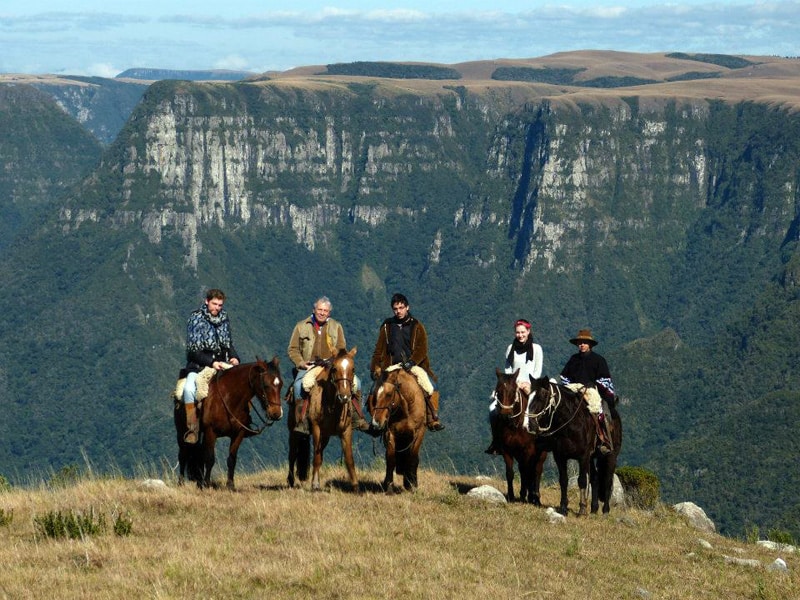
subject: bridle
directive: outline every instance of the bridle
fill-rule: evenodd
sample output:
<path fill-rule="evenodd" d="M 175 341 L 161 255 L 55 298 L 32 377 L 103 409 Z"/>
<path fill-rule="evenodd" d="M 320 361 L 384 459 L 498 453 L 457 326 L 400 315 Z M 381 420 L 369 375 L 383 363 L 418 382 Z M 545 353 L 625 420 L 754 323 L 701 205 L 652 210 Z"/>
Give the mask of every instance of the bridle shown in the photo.
<path fill-rule="evenodd" d="M 492 396 L 493 398 L 501 409 L 512 411 L 510 415 L 502 415 L 510 420 L 512 420 L 523 414 L 524 409 L 522 403 L 522 397 L 524 393 L 517 385 L 515 380 L 510 380 L 498 384 L 493 392 Z M 514 399 L 511 404 L 507 404 L 501 399 L 501 395 L 498 395 L 498 388 L 502 388 L 503 393 L 502 396 L 504 398 L 508 396 L 507 387 L 513 385 L 514 391 Z M 513 412 L 517 406 L 518 410 Z"/>
<path fill-rule="evenodd" d="M 570 417 L 553 429 L 553 425 L 555 417 L 563 399 L 562 387 L 549 381 L 548 386 L 548 401 L 545 407 L 539 412 L 530 412 L 530 403 L 529 403 L 527 416 L 528 420 L 528 432 L 545 437 L 551 436 L 567 426 L 576 417 L 582 406 L 582 404 L 579 398 L 574 411 Z M 541 417 L 549 415 L 549 421 L 546 426 L 542 426 L 539 421 Z M 531 422 L 535 424 L 535 431 L 531 431 Z M 542 388 L 539 388 L 535 393 L 537 395 Z"/>
<path fill-rule="evenodd" d="M 249 403 L 256 415 L 263 424 L 260 428 L 255 429 L 241 422 L 230 409 L 224 397 L 220 399 L 230 419 L 234 421 L 237 425 L 249 433 L 256 435 L 260 434 L 266 428 L 272 425 L 276 421 L 268 416 L 267 406 L 277 406 L 282 409 L 280 394 L 277 394 L 277 401 L 270 400 L 269 393 L 269 389 L 279 389 L 280 385 L 269 385 L 266 380 L 270 370 L 268 366 L 263 367 L 257 363 L 250 367 L 248 373 L 248 382 L 251 389 L 261 402 L 264 412 L 263 416 L 250 400 Z M 273 382 L 277 381 L 281 381 L 279 373 L 276 372 Z M 254 383 L 254 371 L 256 374 Z"/>
<path fill-rule="evenodd" d="M 398 377 L 395 373 L 393 380 L 389 382 L 389 380 L 392 376 L 391 372 L 384 381 L 382 385 L 390 382 L 393 388 L 391 392 L 385 394 L 390 400 L 387 406 L 380 407 L 374 406 L 370 412 L 374 415 L 374 412 L 380 410 L 384 410 L 388 411 L 390 417 L 394 415 L 399 408 L 400 400 L 404 399 L 401 389 L 401 384 L 397 381 Z"/>

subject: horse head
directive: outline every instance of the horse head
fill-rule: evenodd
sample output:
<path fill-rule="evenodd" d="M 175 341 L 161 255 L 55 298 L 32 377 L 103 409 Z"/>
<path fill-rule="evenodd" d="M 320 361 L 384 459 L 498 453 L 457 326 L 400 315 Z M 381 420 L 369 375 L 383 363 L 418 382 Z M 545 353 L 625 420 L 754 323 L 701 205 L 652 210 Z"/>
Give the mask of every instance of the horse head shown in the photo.
<path fill-rule="evenodd" d="M 270 362 L 266 362 L 256 356 L 256 365 L 255 369 L 258 374 L 257 381 L 254 387 L 255 394 L 258 398 L 269 420 L 276 421 L 282 418 L 282 413 L 281 390 L 283 383 L 279 368 L 279 358 L 274 355 Z"/>
<path fill-rule="evenodd" d="M 401 398 L 401 393 L 399 379 L 402 369 L 391 370 L 382 372 L 379 368 L 376 373 L 377 388 L 371 396 L 368 408 L 371 415 L 373 427 L 377 429 L 382 430 L 386 428 L 390 418 L 397 408 Z"/>
<path fill-rule="evenodd" d="M 342 349 L 331 359 L 327 375 L 328 382 L 332 384 L 335 390 L 336 397 L 340 404 L 345 404 L 349 402 L 353 395 L 355 372 L 355 366 L 354 357 L 357 352 L 357 347 L 354 347 L 349 351 Z"/>
<path fill-rule="evenodd" d="M 554 416 L 560 400 L 560 392 L 558 386 L 550 381 L 547 377 L 543 377 L 536 379 L 531 376 L 531 393 L 529 397 L 528 409 L 528 431 L 535 435 L 544 433 L 549 431 Z"/>
<path fill-rule="evenodd" d="M 523 409 L 522 402 L 522 395 L 517 384 L 517 378 L 519 373 L 519 369 L 510 374 L 508 374 L 496 368 L 497 383 L 494 392 L 494 398 L 497 402 L 499 414 L 508 417 L 518 416 Z"/>

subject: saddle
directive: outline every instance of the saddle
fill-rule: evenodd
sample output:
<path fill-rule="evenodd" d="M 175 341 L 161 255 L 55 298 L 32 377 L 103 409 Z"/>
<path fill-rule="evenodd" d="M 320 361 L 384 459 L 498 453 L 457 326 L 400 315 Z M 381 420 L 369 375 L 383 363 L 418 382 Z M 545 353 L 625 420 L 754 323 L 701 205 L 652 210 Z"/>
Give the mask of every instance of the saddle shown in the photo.
<path fill-rule="evenodd" d="M 197 382 L 197 387 L 195 400 L 198 410 L 202 405 L 202 401 L 208 396 L 209 390 L 209 385 L 211 380 L 218 371 L 210 367 L 206 367 L 198 373 Z M 179 374 L 179 378 L 176 383 L 176 386 L 173 392 L 173 399 L 177 408 L 183 407 L 183 392 L 186 380 L 187 373 L 185 369 L 182 369 Z"/>

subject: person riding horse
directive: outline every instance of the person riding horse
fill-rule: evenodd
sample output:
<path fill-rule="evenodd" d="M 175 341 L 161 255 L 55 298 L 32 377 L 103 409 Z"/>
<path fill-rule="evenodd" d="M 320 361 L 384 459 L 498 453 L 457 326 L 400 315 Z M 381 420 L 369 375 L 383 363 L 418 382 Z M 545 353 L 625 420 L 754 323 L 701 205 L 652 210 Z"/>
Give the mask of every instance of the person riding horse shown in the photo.
<path fill-rule="evenodd" d="M 543 365 L 543 352 L 541 346 L 533 342 L 531 323 L 525 319 L 516 319 L 514 326 L 515 340 L 506 348 L 504 374 L 518 373 L 516 381 L 519 391 L 529 396 L 531 389 L 531 378 L 537 379 L 541 376 Z M 491 455 L 501 455 L 498 438 L 499 426 L 499 412 L 496 398 L 494 394 L 489 409 L 489 419 L 492 436 L 491 442 L 485 453 Z"/>
<path fill-rule="evenodd" d="M 614 387 L 608 365 L 604 357 L 591 350 L 598 343 L 592 336 L 591 329 L 581 329 L 576 337 L 570 340 L 572 344 L 576 345 L 579 351 L 571 356 L 560 374 L 561 382 L 577 392 L 582 392 L 595 425 L 600 442 L 600 451 L 604 454 L 610 454 L 613 450 L 613 444 L 609 428 L 609 423 L 603 412 L 601 396 L 608 401 L 613 402 L 615 395 Z"/>
<path fill-rule="evenodd" d="M 385 319 L 380 328 L 369 370 L 375 380 L 378 369 L 383 372 L 392 365 L 399 364 L 413 375 L 424 392 L 427 409 L 427 428 L 432 431 L 439 431 L 445 428 L 438 417 L 439 393 L 433 383 L 435 377 L 431 369 L 428 354 L 427 333 L 423 324 L 409 313 L 409 301 L 403 294 L 395 293 L 391 299 L 391 306 L 395 316 Z"/>
<path fill-rule="evenodd" d="M 186 412 L 187 431 L 184 437 L 185 443 L 197 444 L 199 427 L 196 409 L 197 378 L 199 372 L 208 367 L 219 371 L 239 364 L 239 357 L 234 347 L 231 329 L 227 313 L 223 308 L 226 297 L 222 290 L 215 288 L 208 290 L 203 306 L 191 313 L 187 323 L 187 334 L 186 349 L 187 363 L 185 368 L 186 376 L 182 397 Z"/>
<path fill-rule="evenodd" d="M 329 360 L 341 350 L 346 349 L 345 334 L 341 323 L 331 318 L 332 304 L 328 297 L 322 296 L 314 302 L 312 314 L 295 325 L 287 350 L 288 355 L 295 366 L 295 376 L 293 386 L 293 395 L 298 427 L 303 427 L 310 391 L 313 386 L 313 374 L 322 370 L 323 361 Z M 359 378 L 355 375 L 353 387 L 353 401 L 349 404 L 354 429 L 372 434 L 369 424 L 360 412 L 362 394 Z M 311 375 L 303 385 L 304 379 L 311 370 Z"/>

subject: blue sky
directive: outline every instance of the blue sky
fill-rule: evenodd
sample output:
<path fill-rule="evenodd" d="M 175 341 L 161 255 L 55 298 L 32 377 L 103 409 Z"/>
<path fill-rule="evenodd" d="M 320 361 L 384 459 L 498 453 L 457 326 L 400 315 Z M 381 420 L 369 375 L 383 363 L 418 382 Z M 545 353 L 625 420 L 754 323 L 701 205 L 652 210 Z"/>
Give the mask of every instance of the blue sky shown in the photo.
<path fill-rule="evenodd" d="M 0 6 L 0 73 L 52 73 L 111 77 L 130 67 L 181 69 L 285 70 L 296 66 L 365 60 L 451 63 L 502 58 L 531 58 L 568 50 L 599 49 L 641 52 L 699 52 L 800 57 L 800 1 L 731 0 L 727 1 L 673 0 L 667 3 L 648 0 L 555 0 L 551 1 L 399 0 L 393 2 L 332 0 L 324 1 L 297 0 L 281 4 L 290 8 L 272 8 L 275 3 L 258 0 L 210 1 L 136 0 L 123 3 L 106 0 L 4 0 Z"/>

